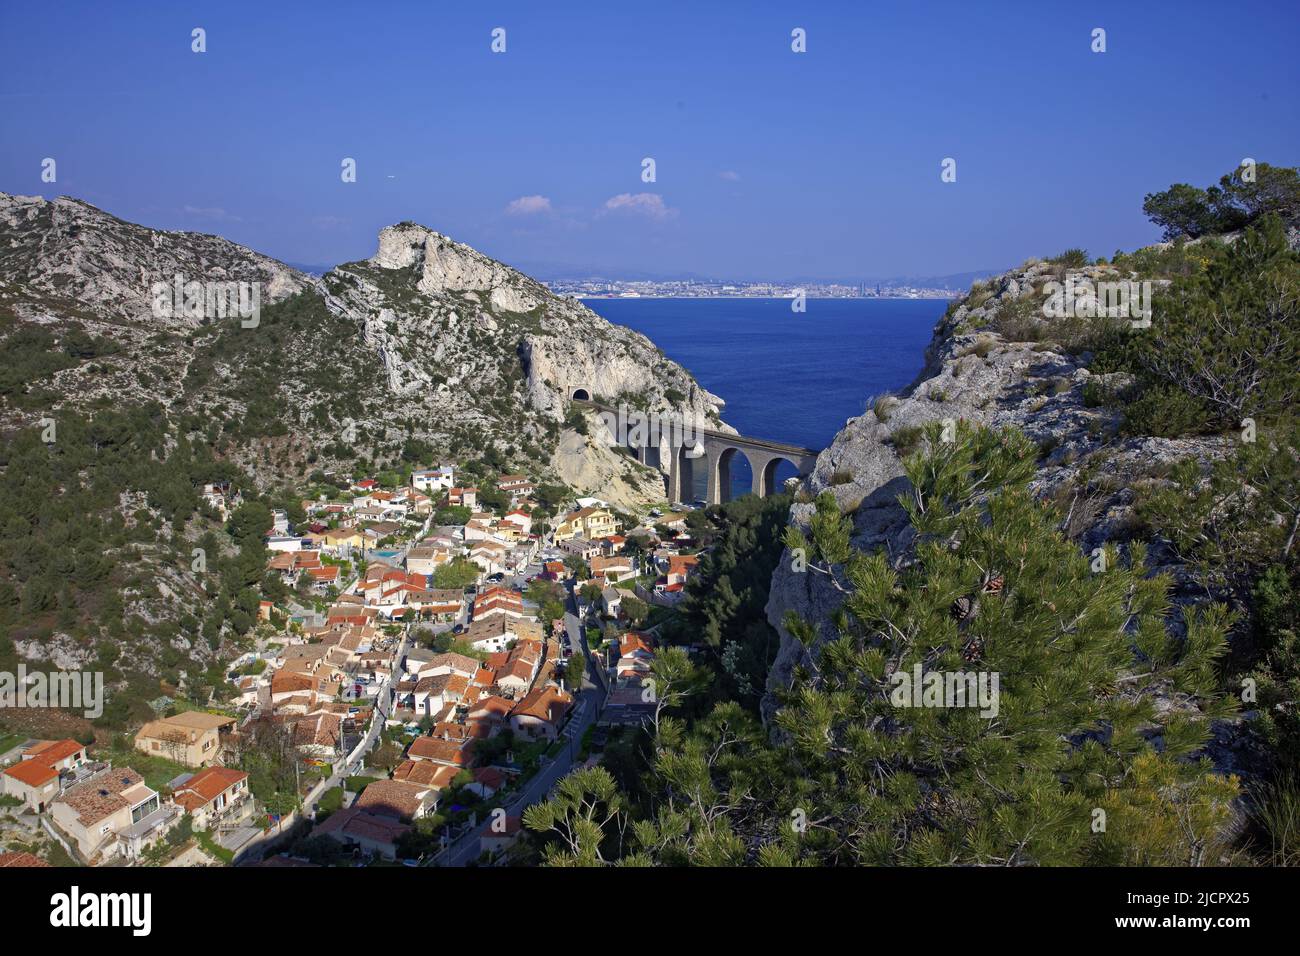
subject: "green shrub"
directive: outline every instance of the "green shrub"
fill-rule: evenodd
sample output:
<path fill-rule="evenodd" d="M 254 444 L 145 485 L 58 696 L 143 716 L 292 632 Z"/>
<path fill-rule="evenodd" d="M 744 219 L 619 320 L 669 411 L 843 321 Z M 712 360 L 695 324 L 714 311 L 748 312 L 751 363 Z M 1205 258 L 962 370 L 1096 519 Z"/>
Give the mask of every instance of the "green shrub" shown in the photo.
<path fill-rule="evenodd" d="M 1086 250 L 1079 248 L 1070 248 L 1058 255 L 1047 260 L 1050 263 L 1072 269 L 1079 269 L 1087 266 L 1090 260 Z"/>
<path fill-rule="evenodd" d="M 1124 406 L 1124 418 L 1121 430 L 1124 434 L 1172 438 L 1202 432 L 1206 427 L 1207 411 L 1203 404 L 1184 392 L 1169 387 L 1154 387 L 1146 390 Z"/>
<path fill-rule="evenodd" d="M 894 448 L 900 458 L 908 456 L 919 447 L 924 431 L 921 426 L 903 426 L 894 430 L 889 436 L 888 441 Z"/>
<path fill-rule="evenodd" d="M 1175 280 L 1169 288 L 1154 297 L 1151 327 L 1106 335 L 1098 353 L 1102 369 L 1129 371 L 1138 377 L 1140 397 L 1127 410 L 1128 430 L 1139 434 L 1153 422 L 1161 430 L 1144 433 L 1169 435 L 1239 426 L 1243 418 L 1270 419 L 1289 410 L 1300 398 L 1300 257 L 1289 250 L 1283 225 L 1275 216 L 1250 229 L 1202 276 Z"/>

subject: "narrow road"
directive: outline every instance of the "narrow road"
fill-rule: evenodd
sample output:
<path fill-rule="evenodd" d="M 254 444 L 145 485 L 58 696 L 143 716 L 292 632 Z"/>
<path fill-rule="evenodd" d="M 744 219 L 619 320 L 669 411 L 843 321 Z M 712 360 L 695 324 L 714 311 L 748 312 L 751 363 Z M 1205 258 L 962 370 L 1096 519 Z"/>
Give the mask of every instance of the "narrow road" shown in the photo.
<path fill-rule="evenodd" d="M 341 757 L 330 777 L 315 787 L 304 801 L 301 812 L 304 817 L 313 817 L 316 806 L 323 794 L 334 787 L 341 786 L 363 760 L 378 740 L 390 711 L 392 696 L 391 689 L 394 684 L 400 681 L 403 673 L 402 662 L 406 649 L 408 635 L 404 634 L 398 646 L 391 675 L 381 686 L 376 698 L 375 713 L 357 756 L 349 763 L 345 763 L 346 755 Z"/>
<path fill-rule="evenodd" d="M 564 622 L 573 647 L 581 650 L 587 663 L 587 673 L 572 714 L 561 735 L 568 745 L 552 760 L 544 765 L 504 807 L 508 816 L 517 816 L 528 806 L 546 799 L 557 783 L 573 769 L 583 734 L 598 718 L 608 693 L 602 668 L 593 660 L 577 611 L 576 601 L 571 585 Z M 480 839 L 491 825 L 490 819 L 478 823 L 457 837 L 443 850 L 426 860 L 424 865 L 449 866 L 466 866 L 480 855 Z"/>

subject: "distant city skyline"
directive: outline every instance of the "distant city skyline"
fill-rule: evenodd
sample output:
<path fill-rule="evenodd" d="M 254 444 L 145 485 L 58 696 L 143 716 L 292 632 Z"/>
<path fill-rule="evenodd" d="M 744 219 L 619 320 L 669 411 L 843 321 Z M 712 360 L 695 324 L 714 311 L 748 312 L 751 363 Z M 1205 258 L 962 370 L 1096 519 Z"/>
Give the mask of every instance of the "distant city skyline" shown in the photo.
<path fill-rule="evenodd" d="M 1223 16 L 1219 4 L 1091 2 L 1084 10 L 1032 4 L 990 10 L 955 2 L 890 6 L 745 4 L 742 12 L 668 1 L 647 6 L 499 4 L 487 10 L 421 3 L 174 6 L 8 5 L 1 10 L 0 190 L 18 194 L 71 195 L 150 227 L 213 232 L 288 262 L 327 265 L 371 256 L 379 228 L 404 219 L 420 222 L 533 275 L 688 276 L 817 281 L 948 275 L 1010 265 L 1077 245 L 1104 257 L 1159 239 L 1141 212 L 1142 196 L 1181 181 L 1207 186 L 1247 157 L 1284 166 L 1300 160 L 1300 67 L 1291 47 L 1300 18 L 1295 3 L 1256 3 L 1252 16 Z M 806 53 L 791 49 L 795 29 L 806 31 Z M 945 160 L 955 160 L 955 182 L 940 179 Z M 41 179 L 46 159 L 57 161 L 57 179 Z M 1097 29 L 1105 30 L 1105 52 L 1094 52 Z M 355 161 L 355 182 L 343 181 L 347 160 Z M 505 52 L 491 49 L 499 28 Z"/>

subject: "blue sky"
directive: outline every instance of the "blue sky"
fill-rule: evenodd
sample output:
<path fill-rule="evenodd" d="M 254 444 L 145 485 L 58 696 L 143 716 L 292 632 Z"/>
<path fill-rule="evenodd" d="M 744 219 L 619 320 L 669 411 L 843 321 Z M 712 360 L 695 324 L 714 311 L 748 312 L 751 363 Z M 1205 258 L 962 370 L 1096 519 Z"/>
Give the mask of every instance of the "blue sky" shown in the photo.
<path fill-rule="evenodd" d="M 1205 186 L 1245 159 L 1300 165 L 1300 3 L 1122 3 L 577 3 L 331 2 L 223 3 L 5 3 L 0 16 L 0 191 L 72 195 L 149 226 L 216 232 L 293 263 L 326 264 L 369 256 L 382 225 L 414 219 L 534 273 L 675 274 L 806 279 L 942 274 L 1008 265 L 1076 245 L 1104 255 L 1158 238 L 1139 210 L 1144 194 L 1182 180 Z M 57 184 L 39 179 L 44 157 L 57 159 Z M 357 182 L 340 181 L 343 157 L 357 160 Z M 940 163 L 957 159 L 957 182 L 940 182 Z M 790 32 L 807 30 L 807 53 L 792 53 Z M 207 53 L 190 51 L 194 27 L 206 29 Z M 1094 27 L 1106 29 L 1106 53 L 1089 50 Z M 655 158 L 657 182 L 641 181 L 643 157 Z M 506 53 L 489 49 L 495 27 L 506 29 Z"/>

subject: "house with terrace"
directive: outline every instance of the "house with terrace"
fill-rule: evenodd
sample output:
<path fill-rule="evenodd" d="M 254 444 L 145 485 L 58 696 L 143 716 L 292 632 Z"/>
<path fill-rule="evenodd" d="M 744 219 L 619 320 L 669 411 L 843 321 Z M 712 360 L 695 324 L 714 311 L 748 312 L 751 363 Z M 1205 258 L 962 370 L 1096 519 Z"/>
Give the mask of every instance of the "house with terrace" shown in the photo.
<path fill-rule="evenodd" d="M 81 860 L 89 865 L 96 865 L 115 858 L 136 859 L 150 846 L 167 833 L 179 818 L 180 809 L 170 804 L 164 806 L 158 793 L 148 786 L 139 773 L 128 767 L 115 768 L 110 766 L 61 793 L 50 805 L 50 818 L 55 829 Z"/>

